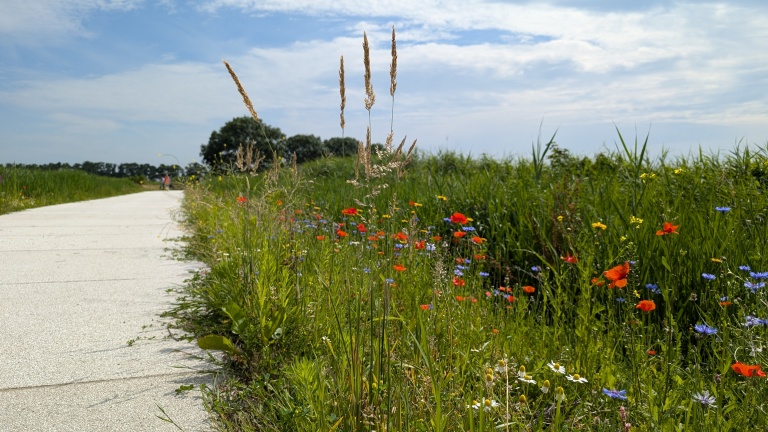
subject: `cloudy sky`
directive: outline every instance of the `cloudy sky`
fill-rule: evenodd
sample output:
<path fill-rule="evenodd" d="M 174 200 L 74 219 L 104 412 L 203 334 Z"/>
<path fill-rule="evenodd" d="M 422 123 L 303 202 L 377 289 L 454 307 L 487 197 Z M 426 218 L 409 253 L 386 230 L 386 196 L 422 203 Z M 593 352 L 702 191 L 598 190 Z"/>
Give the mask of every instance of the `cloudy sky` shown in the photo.
<path fill-rule="evenodd" d="M 485 0 L 151 0 L 0 0 L 0 163 L 97 162 L 186 163 L 199 160 L 199 148 L 226 120 L 248 114 L 221 61 L 225 58 L 238 73 L 261 118 L 287 134 L 315 134 L 324 139 L 340 135 L 338 78 L 339 58 L 344 55 L 347 81 L 346 136 L 364 137 L 369 114 L 364 110 L 362 36 L 365 30 L 370 40 L 373 84 L 378 99 L 370 114 L 374 141 L 382 142 L 389 131 L 392 101 L 389 95 L 390 32 L 393 24 L 397 32 L 398 84 L 394 102 L 394 130 L 397 138 L 418 139 L 421 151 L 453 150 L 472 155 L 526 156 L 540 132 L 547 138 L 557 131 L 557 143 L 576 154 L 590 155 L 615 148 L 617 126 L 628 140 L 649 133 L 652 152 L 664 148 L 683 155 L 691 151 L 730 152 L 737 142 L 765 148 L 768 136 L 768 2 L 763 0 L 622 2 L 610 0 L 493 1 Z"/>

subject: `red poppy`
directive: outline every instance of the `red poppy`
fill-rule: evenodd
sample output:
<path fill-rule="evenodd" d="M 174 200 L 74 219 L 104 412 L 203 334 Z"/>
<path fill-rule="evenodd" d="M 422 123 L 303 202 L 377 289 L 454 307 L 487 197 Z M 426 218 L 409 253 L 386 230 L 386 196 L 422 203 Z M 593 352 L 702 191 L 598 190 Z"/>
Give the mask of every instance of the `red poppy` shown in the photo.
<path fill-rule="evenodd" d="M 393 266 L 394 270 L 401 272 L 407 270 L 405 269 L 407 268 L 400 264 L 397 264 Z"/>
<path fill-rule="evenodd" d="M 573 257 L 570 253 L 566 253 L 568 254 L 564 257 L 561 257 L 565 262 L 570 264 L 574 264 L 578 263 L 578 259 L 574 256 Z"/>
<path fill-rule="evenodd" d="M 485 239 L 478 236 L 475 236 L 470 239 L 476 244 L 482 244 L 485 240 Z"/>
<path fill-rule="evenodd" d="M 657 354 L 658 353 L 654 350 L 648 350 L 647 353 L 652 356 Z"/>
<path fill-rule="evenodd" d="M 678 227 L 679 229 L 679 225 L 677 226 L 673 225 L 669 222 L 664 222 L 662 230 L 658 230 L 656 233 L 657 237 L 658 236 L 670 234 L 679 234 L 677 231 Z"/>
<path fill-rule="evenodd" d="M 721 305 L 719 306 L 725 307 L 729 306 L 733 303 L 729 301 L 722 301 L 718 303 Z"/>
<path fill-rule="evenodd" d="M 461 287 L 465 286 L 466 282 L 462 279 L 458 277 L 454 277 L 453 280 L 453 284 L 456 286 Z"/>
<path fill-rule="evenodd" d="M 531 286 L 525 286 L 521 289 L 523 289 L 524 293 L 529 294 L 533 294 L 535 291 L 535 287 Z"/>
<path fill-rule="evenodd" d="M 754 376 L 765 377 L 766 373 L 761 370 L 761 365 L 748 365 L 740 362 L 736 362 L 731 366 L 732 370 L 738 374 L 742 375 L 746 377 L 750 377 Z"/>
<path fill-rule="evenodd" d="M 475 254 L 474 257 L 477 260 L 485 260 L 487 258 L 486 255 L 480 254 Z"/>
<path fill-rule="evenodd" d="M 356 227 L 359 232 L 363 233 L 367 232 L 367 228 L 364 226 L 365 225 L 361 223 L 356 226 L 358 227 Z"/>
<path fill-rule="evenodd" d="M 242 204 L 246 202 L 247 200 L 247 198 L 243 196 L 239 196 L 236 198 L 237 202 L 237 203 Z"/>
<path fill-rule="evenodd" d="M 617 287 L 622 288 L 626 287 L 627 283 L 627 279 L 630 269 L 629 262 L 625 262 L 623 265 L 619 265 L 608 270 L 604 272 L 606 278 L 611 281 L 608 287 L 611 288 Z"/>
<path fill-rule="evenodd" d="M 442 239 L 442 237 L 438 235 L 436 235 L 431 238 L 435 241 L 441 241 Z"/>
<path fill-rule="evenodd" d="M 336 231 L 336 234 L 340 237 L 345 237 L 349 234 L 344 231 L 339 229 L 339 230 Z"/>
<path fill-rule="evenodd" d="M 596 277 L 595 277 L 591 279 L 591 283 L 597 286 L 601 286 L 605 285 L 605 282 L 602 280 Z"/>
<path fill-rule="evenodd" d="M 405 233 L 401 232 L 399 232 L 395 234 L 391 237 L 401 242 L 406 242 L 408 238 L 408 237 Z"/>
<path fill-rule="evenodd" d="M 504 297 L 507 301 L 511 303 L 515 301 L 516 299 L 515 297 L 511 295 L 508 295 Z"/>
<path fill-rule="evenodd" d="M 326 237 L 323 235 L 319 235 L 315 237 L 317 238 L 316 239 L 320 241 L 325 240 Z"/>
<path fill-rule="evenodd" d="M 456 238 L 463 238 L 466 234 L 466 232 L 461 231 L 457 231 L 453 233 L 453 236 Z"/>
<path fill-rule="evenodd" d="M 463 214 L 457 212 L 452 215 L 451 214 L 450 220 L 452 223 L 459 224 L 465 224 L 468 222 L 468 218 Z"/>
<path fill-rule="evenodd" d="M 433 308 L 434 307 L 430 304 L 422 304 L 421 306 L 420 304 L 420 309 L 423 310 L 428 310 Z"/>
<path fill-rule="evenodd" d="M 464 301 L 466 298 L 462 296 L 457 295 L 456 297 L 455 295 L 455 299 L 458 301 Z"/>
<path fill-rule="evenodd" d="M 456 264 L 462 265 L 466 263 L 467 263 L 466 259 L 460 257 L 456 257 L 455 260 Z"/>
<path fill-rule="evenodd" d="M 414 242 L 414 248 L 418 250 L 425 249 L 426 243 L 425 239 L 424 241 L 418 241 Z"/>
<path fill-rule="evenodd" d="M 651 300 L 642 300 L 637 304 L 636 308 L 646 312 L 646 313 L 656 309 L 655 301 Z"/>
<path fill-rule="evenodd" d="M 372 235 L 367 237 L 367 240 L 372 241 L 377 241 L 378 239 L 378 237 L 374 235 Z"/>
<path fill-rule="evenodd" d="M 343 209 L 342 212 L 343 215 L 347 215 L 349 216 L 358 214 L 358 210 L 356 208 L 352 207 L 351 208 Z"/>

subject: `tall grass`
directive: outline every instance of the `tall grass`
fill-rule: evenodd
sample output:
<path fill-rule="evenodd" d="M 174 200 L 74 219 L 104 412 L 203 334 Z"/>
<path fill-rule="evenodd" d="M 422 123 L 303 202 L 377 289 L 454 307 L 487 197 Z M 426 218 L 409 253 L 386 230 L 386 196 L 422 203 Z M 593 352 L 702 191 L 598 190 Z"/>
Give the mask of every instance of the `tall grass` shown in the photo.
<path fill-rule="evenodd" d="M 299 173 L 224 176 L 190 191 L 185 206 L 193 251 L 210 266 L 190 285 L 177 313 L 197 336 L 213 334 L 233 342 L 229 365 L 241 378 L 208 390 L 208 404 L 229 430 L 616 430 L 631 422 L 635 430 L 686 430 L 694 425 L 723 430 L 759 430 L 766 425 L 763 378 L 741 376 L 730 368 L 737 362 L 753 365 L 765 363 L 763 319 L 768 317 L 761 272 L 768 268 L 762 247 L 767 239 L 765 187 L 754 168 L 767 164 L 763 153 L 739 153 L 722 158 L 694 157 L 643 162 L 641 167 L 618 152 L 591 159 L 567 157 L 552 161 L 539 172 L 529 160 L 477 160 L 449 153 L 414 160 L 410 173 L 398 179 L 394 172 L 375 181 L 390 184 L 374 196 L 347 183 L 338 165 L 354 162 L 330 159 L 303 166 Z M 605 271 L 628 262 L 627 287 L 611 289 Z M 627 400 L 611 399 L 604 390 L 626 390 Z M 719 330 L 710 336 L 694 329 L 704 323 Z M 641 300 L 651 300 L 656 309 L 645 312 L 637 308 Z M 714 398 L 711 404 L 699 402 L 704 390 Z M 666 221 L 679 228 L 661 236 Z M 558 373 L 549 363 L 561 364 L 566 373 Z"/>
<path fill-rule="evenodd" d="M 142 191 L 143 187 L 127 179 L 121 179 L 97 176 L 77 170 L 62 170 L 54 171 L 0 166 L 0 214 L 36 207 L 100 198 Z"/>

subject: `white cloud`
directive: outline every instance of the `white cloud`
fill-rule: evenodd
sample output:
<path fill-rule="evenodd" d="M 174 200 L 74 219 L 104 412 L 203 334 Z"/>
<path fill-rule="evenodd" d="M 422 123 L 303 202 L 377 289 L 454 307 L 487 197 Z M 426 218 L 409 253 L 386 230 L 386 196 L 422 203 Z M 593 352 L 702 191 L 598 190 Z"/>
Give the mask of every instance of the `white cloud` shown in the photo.
<path fill-rule="evenodd" d="M 2 12 L 0 16 L 0 35 L 19 44 L 25 44 L 44 43 L 49 44 L 59 42 L 58 38 L 76 35 L 88 35 L 83 23 L 89 15 L 98 11 L 125 11 L 133 9 L 141 5 L 145 0 L 32 0 L 28 1 L 3 1 Z"/>

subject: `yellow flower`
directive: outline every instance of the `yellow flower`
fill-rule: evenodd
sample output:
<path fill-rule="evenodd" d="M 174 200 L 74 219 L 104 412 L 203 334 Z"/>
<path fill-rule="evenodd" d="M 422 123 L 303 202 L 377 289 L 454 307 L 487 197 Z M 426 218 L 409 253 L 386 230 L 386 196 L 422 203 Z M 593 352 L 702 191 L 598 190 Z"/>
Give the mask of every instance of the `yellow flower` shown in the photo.
<path fill-rule="evenodd" d="M 437 198 L 438 200 L 447 201 L 447 197 L 441 195 L 437 195 Z"/>
<path fill-rule="evenodd" d="M 562 222 L 563 220 L 563 216 L 561 215 L 560 214 L 557 218 L 558 222 Z"/>
<path fill-rule="evenodd" d="M 627 240 L 627 237 L 625 236 L 621 236 L 619 240 L 621 241 L 619 242 L 623 242 Z"/>
<path fill-rule="evenodd" d="M 711 258 L 711 261 L 717 263 L 722 263 L 722 260 L 717 258 Z"/>
<path fill-rule="evenodd" d="M 392 217 L 388 214 L 384 214 L 383 216 L 382 214 L 382 218 L 389 219 Z"/>
<path fill-rule="evenodd" d="M 604 230 L 608 227 L 605 225 L 598 221 L 599 222 L 592 223 L 592 227 L 594 228 L 598 228 L 602 230 Z"/>
<path fill-rule="evenodd" d="M 673 171 L 675 175 L 676 174 L 681 174 L 686 172 L 687 171 L 683 168 L 678 168 Z"/>

